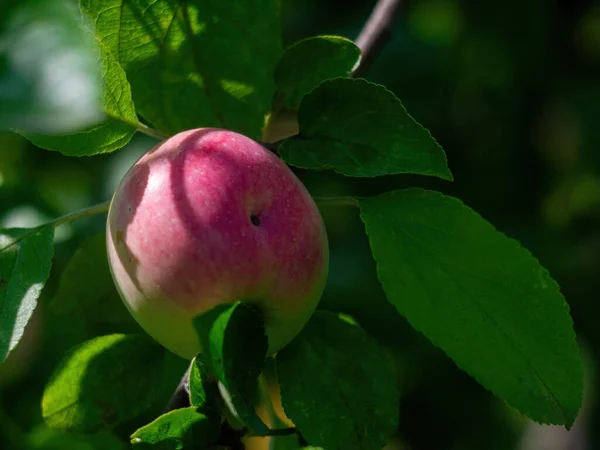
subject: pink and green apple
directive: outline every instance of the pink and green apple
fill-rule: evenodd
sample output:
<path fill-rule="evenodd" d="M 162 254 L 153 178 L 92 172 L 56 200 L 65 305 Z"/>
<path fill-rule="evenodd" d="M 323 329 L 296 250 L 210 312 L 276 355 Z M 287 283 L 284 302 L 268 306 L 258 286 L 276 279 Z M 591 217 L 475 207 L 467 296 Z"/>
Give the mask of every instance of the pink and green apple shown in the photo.
<path fill-rule="evenodd" d="M 277 352 L 293 339 L 311 317 L 321 297 L 328 271 L 328 244 L 325 228 L 319 211 L 309 193 L 289 168 L 274 154 L 253 140 L 231 131 L 205 128 L 183 132 L 161 143 L 144 155 L 126 174 L 113 198 L 107 220 L 107 247 L 112 274 L 123 301 L 144 330 L 172 352 L 189 359 L 201 352 L 200 342 L 193 325 L 193 318 L 219 304 L 240 301 L 255 304 L 263 314 L 271 353 Z"/>

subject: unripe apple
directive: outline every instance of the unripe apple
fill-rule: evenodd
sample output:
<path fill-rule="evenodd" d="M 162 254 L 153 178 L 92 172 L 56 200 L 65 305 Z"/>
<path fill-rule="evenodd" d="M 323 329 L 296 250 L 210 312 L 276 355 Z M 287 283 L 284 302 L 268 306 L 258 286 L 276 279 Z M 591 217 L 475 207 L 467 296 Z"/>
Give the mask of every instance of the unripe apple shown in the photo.
<path fill-rule="evenodd" d="M 161 143 L 144 155 L 126 174 L 116 191 L 109 210 L 107 225 L 107 247 L 112 274 L 123 301 L 144 330 L 172 352 L 189 359 L 202 351 L 193 322 L 195 317 L 219 304 L 240 301 L 255 304 L 263 314 L 271 353 L 277 352 L 296 336 L 316 309 L 324 287 L 328 270 L 328 242 L 322 218 L 310 194 L 287 166 L 275 155 L 253 140 L 231 131 L 205 128 L 183 132 Z"/>

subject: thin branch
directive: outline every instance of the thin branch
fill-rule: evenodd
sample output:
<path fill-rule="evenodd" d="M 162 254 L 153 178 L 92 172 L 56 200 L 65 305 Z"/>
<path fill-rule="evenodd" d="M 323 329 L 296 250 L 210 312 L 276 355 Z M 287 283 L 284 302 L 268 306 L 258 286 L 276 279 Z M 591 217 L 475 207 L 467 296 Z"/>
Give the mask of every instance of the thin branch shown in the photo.
<path fill-rule="evenodd" d="M 166 413 L 176 409 L 178 409 L 190 406 L 189 393 L 190 395 L 189 379 L 193 362 L 188 366 L 188 367 L 175 391 L 169 401 L 164 411 Z"/>
<path fill-rule="evenodd" d="M 297 428 L 293 427 L 289 427 L 285 428 L 275 429 L 270 429 L 268 434 L 266 435 L 269 437 L 283 436 L 287 436 L 297 434 L 299 433 Z"/>
<path fill-rule="evenodd" d="M 106 202 L 99 204 L 73 212 L 33 228 L 18 237 L 5 246 L 0 248 L 0 252 L 2 252 L 13 246 L 30 236 L 38 232 L 42 229 L 48 227 L 53 227 L 55 228 L 61 225 L 68 223 L 94 215 L 106 212 L 108 211 L 110 205 L 110 201 L 106 201 Z"/>
<path fill-rule="evenodd" d="M 362 54 L 361 62 L 352 75 L 355 77 L 362 77 L 370 65 L 380 52 L 384 45 L 390 40 L 391 36 L 393 23 L 396 17 L 398 9 L 400 5 L 400 0 L 379 0 L 374 9 L 355 42 L 360 49 Z"/>
<path fill-rule="evenodd" d="M 110 206 L 111 200 L 86 208 L 70 213 L 53 220 L 46 225 L 51 225 L 55 227 L 77 220 L 82 219 L 94 215 L 102 213 L 107 212 Z"/>
<path fill-rule="evenodd" d="M 267 434 L 256 434 L 249 432 L 244 436 L 248 437 L 276 437 L 285 436 L 296 435 L 300 436 L 299 430 L 295 427 L 288 427 L 284 428 L 273 429 L 269 428 Z"/>
<path fill-rule="evenodd" d="M 359 200 L 354 197 L 315 197 L 314 199 L 318 206 L 345 206 L 360 207 Z"/>

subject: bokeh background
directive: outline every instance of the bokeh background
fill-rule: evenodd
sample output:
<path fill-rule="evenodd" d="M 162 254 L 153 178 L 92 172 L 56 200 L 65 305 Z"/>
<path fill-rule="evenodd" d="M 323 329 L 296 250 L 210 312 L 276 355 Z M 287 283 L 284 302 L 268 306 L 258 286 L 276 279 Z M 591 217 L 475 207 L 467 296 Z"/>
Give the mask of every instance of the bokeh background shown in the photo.
<path fill-rule="evenodd" d="M 363 227 L 354 208 L 332 207 L 323 210 L 331 242 L 331 275 L 321 307 L 351 314 L 388 348 L 395 361 L 402 398 L 398 434 L 390 448 L 411 450 L 470 449 L 572 450 L 600 448 L 597 364 L 600 357 L 599 295 L 600 287 L 600 48 L 600 3 L 590 0 L 506 0 L 502 2 L 484 2 L 473 0 L 404 0 L 391 39 L 364 77 L 390 88 L 418 121 L 428 128 L 445 149 L 456 181 L 450 183 L 424 177 L 394 176 L 375 179 L 349 179 L 330 173 L 297 172 L 315 196 L 368 195 L 406 186 L 425 186 L 459 197 L 506 234 L 517 239 L 535 255 L 559 283 L 572 311 L 586 367 L 585 406 L 573 431 L 533 424 L 485 390 L 405 322 L 386 301 L 378 284 Z M 75 317 L 56 314 L 49 305 L 58 286 L 59 274 L 82 239 L 103 230 L 102 216 L 62 226 L 58 232 L 52 274 L 26 338 L 0 371 L 0 449 L 96 449 L 96 444 L 74 439 L 67 444 L 42 426 L 39 403 L 45 383 L 66 349 L 99 334 L 136 329 L 136 325 L 120 314 L 88 314 L 84 309 Z M 138 134 L 129 146 L 112 154 L 87 158 L 72 158 L 38 149 L 17 135 L 0 134 L 0 227 L 30 226 L 109 198 L 124 172 L 154 141 Z M 355 39 L 375 1 L 283 0 L 283 35 L 285 44 L 315 34 L 336 34 Z M 111 297 L 106 304 L 119 309 L 118 298 Z M 162 408 L 158 407 L 140 420 L 141 424 Z M 178 369 L 182 361 L 172 361 Z"/>

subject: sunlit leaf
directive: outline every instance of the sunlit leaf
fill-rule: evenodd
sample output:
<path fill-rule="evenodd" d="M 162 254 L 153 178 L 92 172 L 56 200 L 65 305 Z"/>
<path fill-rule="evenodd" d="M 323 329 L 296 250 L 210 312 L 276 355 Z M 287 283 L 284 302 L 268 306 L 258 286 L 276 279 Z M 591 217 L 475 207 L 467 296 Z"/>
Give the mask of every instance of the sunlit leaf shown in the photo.
<path fill-rule="evenodd" d="M 37 305 L 38 298 L 49 275 L 53 253 L 53 245 L 54 227 L 43 227 L 38 229 L 16 229 L 0 230 L 0 362 L 4 361 L 20 340 L 31 317 Z"/>
<path fill-rule="evenodd" d="M 81 8 L 91 19 L 97 36 L 123 67 L 131 84 L 134 102 L 140 115 L 154 127 L 168 134 L 198 127 L 220 127 L 240 132 L 253 138 L 259 137 L 275 89 L 273 73 L 281 52 L 281 48 L 278 1 L 262 0 L 250 2 L 230 1 L 209 2 L 201 1 L 175 2 L 168 0 L 80 0 Z"/>

